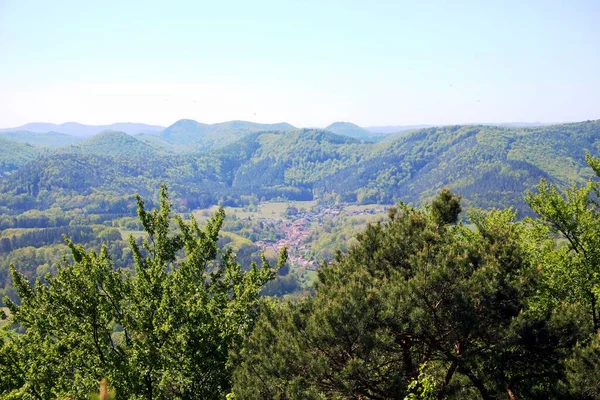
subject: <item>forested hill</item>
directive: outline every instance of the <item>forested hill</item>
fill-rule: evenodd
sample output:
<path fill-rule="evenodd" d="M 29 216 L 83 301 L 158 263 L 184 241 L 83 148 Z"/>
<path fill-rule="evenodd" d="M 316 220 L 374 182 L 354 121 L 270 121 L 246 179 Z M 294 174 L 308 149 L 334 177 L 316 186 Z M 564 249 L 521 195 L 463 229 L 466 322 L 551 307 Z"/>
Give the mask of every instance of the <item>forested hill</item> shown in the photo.
<path fill-rule="evenodd" d="M 29 144 L 10 141 L 0 137 L 0 176 L 6 175 L 17 170 L 24 165 L 40 156 L 44 152 L 40 149 L 34 147 Z"/>
<path fill-rule="evenodd" d="M 369 141 L 375 141 L 374 139 L 377 135 L 357 125 L 347 122 L 336 122 L 324 128 L 326 130 L 340 135 L 352 137 L 360 140 Z"/>
<path fill-rule="evenodd" d="M 14 142 L 31 144 L 29 145 L 40 147 L 48 147 L 52 148 L 65 146 L 77 143 L 84 139 L 77 137 L 55 132 L 47 132 L 41 133 L 26 131 L 17 131 L 1 132 L 0 130 L 0 137 Z"/>
<path fill-rule="evenodd" d="M 178 121 L 164 130 L 160 135 L 164 140 L 170 143 L 180 145 L 190 145 L 195 147 L 199 150 L 208 150 L 218 148 L 234 142 L 251 133 L 263 131 L 286 131 L 297 129 L 288 123 L 266 124 L 262 124 L 243 121 L 231 121 L 213 124 L 206 124 L 191 120 L 184 120 Z"/>
<path fill-rule="evenodd" d="M 249 196 L 265 199 L 280 198 L 309 200 L 315 197 L 362 203 L 408 201 L 416 203 L 435 194 L 440 188 L 447 186 L 464 196 L 464 205 L 491 207 L 515 206 L 522 211 L 527 210 L 521 197 L 543 177 L 560 185 L 583 181 L 592 175 L 584 160 L 586 152 L 599 154 L 600 121 L 527 128 L 507 128 L 487 126 L 456 126 L 428 128 L 390 138 L 380 143 L 368 143 L 322 130 L 280 130 L 272 132 L 245 132 L 238 141 L 226 145 L 231 138 L 224 138 L 220 148 L 208 151 L 190 151 L 189 146 L 168 144 L 162 149 L 162 138 L 146 142 L 124 134 L 106 133 L 83 142 L 53 151 L 0 140 L 0 145 L 12 150 L 3 151 L 5 177 L 0 187 L 0 206 L 4 212 L 12 214 L 33 208 L 58 207 L 64 209 L 89 206 L 107 212 L 124 212 L 131 209 L 131 204 L 120 201 L 135 191 L 147 196 L 155 193 L 161 181 L 171 186 L 175 204 L 183 210 L 217 203 L 240 204 Z M 178 152 L 185 147 L 188 153 Z"/>
<path fill-rule="evenodd" d="M 136 157 L 146 156 L 156 154 L 157 150 L 148 144 L 133 137 L 123 132 L 105 131 L 81 142 L 68 147 L 61 148 L 59 152 L 70 153 L 75 153 L 101 155 Z"/>

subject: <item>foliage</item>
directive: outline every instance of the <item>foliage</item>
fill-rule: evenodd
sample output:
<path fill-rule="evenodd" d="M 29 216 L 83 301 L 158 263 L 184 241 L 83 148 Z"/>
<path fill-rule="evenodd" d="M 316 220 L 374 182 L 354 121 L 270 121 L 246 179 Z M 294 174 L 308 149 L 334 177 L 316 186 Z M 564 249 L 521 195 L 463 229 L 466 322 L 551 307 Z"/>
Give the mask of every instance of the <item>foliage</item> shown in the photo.
<path fill-rule="evenodd" d="M 0 177 L 8 174 L 17 170 L 28 162 L 38 157 L 43 153 L 40 150 L 28 144 L 13 142 L 0 137 Z"/>
<path fill-rule="evenodd" d="M 264 259 L 261 268 L 254 263 L 249 271 L 243 271 L 231 251 L 220 251 L 217 242 L 224 215 L 219 209 L 202 230 L 193 217 L 189 222 L 175 215 L 178 230 L 172 233 L 171 206 L 163 187 L 159 208 L 148 213 L 142 200 L 137 198 L 138 214 L 147 236 L 140 245 L 131 237 L 130 244 L 135 264 L 135 274 L 115 268 L 105 245 L 98 254 L 67 240 L 74 262 L 62 262 L 54 276 L 46 276 L 46 284 L 38 280 L 32 288 L 27 278 L 11 268 L 12 277 L 22 305 L 4 299 L 11 312 L 10 321 L 24 329 L 24 333 L 3 340 L 0 357 L 11 360 L 0 377 L 0 386 L 7 395 L 44 399 L 71 396 L 93 392 L 101 379 L 106 377 L 121 398 L 221 398 L 229 392 L 232 366 L 229 362 L 229 353 L 240 346 L 242 339 L 252 328 L 258 311 L 259 293 L 263 285 L 275 276 L 275 271 Z M 285 264 L 286 254 L 282 252 L 278 265 Z"/>
<path fill-rule="evenodd" d="M 190 120 L 180 120 L 168 127 L 161 133 L 161 137 L 170 143 L 182 145 L 193 145 L 202 150 L 218 148 L 234 142 L 251 133 L 265 131 L 287 131 L 296 129 L 288 123 L 268 124 L 262 124 L 243 121 L 232 121 L 214 124 L 205 124 Z"/>
<path fill-rule="evenodd" d="M 515 215 L 510 211 L 472 214 L 475 230 L 459 225 L 440 224 L 440 219 L 429 208 L 418 210 L 404 204 L 391 211 L 389 222 L 370 226 L 359 236 L 358 244 L 345 255 L 340 253 L 334 262 L 320 269 L 314 297 L 266 308 L 242 353 L 235 375 L 234 392 L 238 398 L 362 398 L 366 399 L 403 398 L 415 395 L 415 379 L 422 385 L 437 381 L 436 396 L 457 398 L 495 398 L 509 395 L 527 398 L 559 397 L 561 388 L 558 382 L 565 377 L 563 362 L 569 348 L 589 334 L 578 310 L 559 306 L 542 311 L 530 307 L 530 300 L 537 292 L 541 273 L 529 260 L 527 246 L 523 243 L 526 227 L 514 221 Z M 456 198 L 446 192 L 435 200 L 441 209 L 454 209 Z M 427 364 L 427 378 L 420 376 L 419 366 Z"/>
<path fill-rule="evenodd" d="M 565 194 L 560 193 L 557 187 L 546 181 L 540 183 L 537 193 L 528 195 L 527 200 L 534 211 L 541 217 L 532 223 L 542 234 L 548 230 L 566 241 L 565 246 L 547 249 L 543 254 L 544 258 L 539 261 L 544 272 L 547 289 L 543 301 L 548 302 L 575 301 L 586 305 L 595 330 L 600 329 L 600 313 L 598 302 L 600 294 L 600 236 L 597 231 L 600 224 L 600 204 L 597 199 L 600 194 L 600 182 L 591 180 L 579 187 L 574 184 Z M 587 162 L 600 177 L 600 159 L 591 158 L 588 154 Z"/>
<path fill-rule="evenodd" d="M 315 129 L 289 130 L 289 126 L 246 125 L 242 122 L 204 126 L 193 121 L 180 121 L 162 133 L 168 143 L 159 137 L 133 137 L 117 132 L 104 133 L 76 145 L 45 151 L 35 148 L 5 152 L 20 159 L 5 170 L 12 173 L 0 187 L 0 202 L 10 214 L 35 208 L 64 207 L 76 196 L 83 205 L 96 205 L 99 194 L 107 198 L 122 197 L 134 190 L 149 197 L 160 182 L 167 182 L 172 189 L 176 206 L 184 210 L 208 206 L 222 201 L 224 205 L 240 205 L 244 195 L 267 199 L 282 198 L 294 200 L 333 197 L 343 201 L 357 201 L 361 203 L 393 203 L 399 200 L 418 203 L 433 196 L 445 186 L 461 194 L 466 204 L 486 208 L 514 206 L 522 214 L 531 214 L 521 195 L 543 178 L 561 186 L 572 181 L 583 182 L 592 172 L 581 155 L 583 150 L 598 154 L 599 121 L 530 128 L 505 128 L 485 126 L 455 126 L 425 129 L 393 137 L 381 143 L 361 143 L 349 137 Z M 180 129 L 190 143 L 211 138 L 202 149 L 177 143 Z M 5 145 L 26 146 L 6 141 Z M 36 160 L 24 167 L 25 161 Z"/>

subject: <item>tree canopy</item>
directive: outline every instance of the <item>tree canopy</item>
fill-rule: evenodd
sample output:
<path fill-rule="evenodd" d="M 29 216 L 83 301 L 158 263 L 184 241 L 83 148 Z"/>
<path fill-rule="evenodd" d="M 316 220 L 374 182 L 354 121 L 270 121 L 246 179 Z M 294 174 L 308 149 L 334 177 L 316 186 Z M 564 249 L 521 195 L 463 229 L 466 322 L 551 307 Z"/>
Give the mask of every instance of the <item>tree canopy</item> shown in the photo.
<path fill-rule="evenodd" d="M 403 204 L 391 210 L 388 222 L 371 226 L 359 237 L 358 244 L 346 254 L 339 254 L 336 260 L 320 269 L 314 297 L 266 308 L 242 353 L 236 373 L 234 391 L 239 398 L 321 399 L 328 398 L 379 399 L 444 398 L 563 398 L 570 395 L 566 359 L 577 344 L 589 341 L 593 330 L 580 302 L 557 302 L 539 308 L 537 299 L 544 286 L 545 276 L 531 255 L 536 246 L 529 225 L 516 222 L 513 211 L 471 212 L 472 227 L 454 224 L 459 210 L 457 197 L 444 190 L 428 208 L 416 209 Z M 583 365 L 573 361 L 572 372 Z M 591 350 L 583 350 L 588 358 Z"/>
<path fill-rule="evenodd" d="M 135 274 L 115 268 L 105 246 L 98 252 L 87 250 L 67 239 L 75 262 L 61 262 L 55 275 L 45 277 L 45 283 L 38 280 L 32 288 L 27 278 L 10 268 L 21 304 L 4 299 L 11 314 L 11 320 L 23 333 L 4 335 L 0 355 L 0 389 L 6 398 L 63 398 L 73 396 L 80 398 L 96 390 L 101 379 L 106 378 L 121 398 L 165 399 L 170 398 L 222 398 L 230 391 L 232 366 L 229 362 L 229 352 L 239 346 L 244 336 L 251 330 L 258 312 L 259 294 L 264 284 L 275 276 L 276 272 L 264 259 L 262 267 L 253 264 L 249 271 L 242 270 L 232 251 L 220 251 L 217 242 L 224 215 L 219 209 L 202 229 L 193 217 L 189 222 L 171 214 L 171 204 L 163 186 L 160 207 L 149 212 L 138 196 L 138 214 L 147 236 L 140 247 L 132 237 L 130 243 L 135 262 Z M 286 262 L 285 250 L 281 254 L 278 267 Z"/>

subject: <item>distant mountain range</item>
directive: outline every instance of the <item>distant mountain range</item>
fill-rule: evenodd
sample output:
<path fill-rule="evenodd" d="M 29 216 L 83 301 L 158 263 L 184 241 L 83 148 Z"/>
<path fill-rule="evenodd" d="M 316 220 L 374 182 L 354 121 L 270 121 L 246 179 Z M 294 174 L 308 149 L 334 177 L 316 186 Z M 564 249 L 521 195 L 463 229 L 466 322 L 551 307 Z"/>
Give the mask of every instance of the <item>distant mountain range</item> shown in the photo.
<path fill-rule="evenodd" d="M 222 147 L 234 142 L 251 133 L 269 131 L 288 131 L 298 129 L 287 123 L 263 124 L 244 121 L 234 121 L 212 124 L 206 124 L 191 120 L 184 119 L 177 122 L 163 130 L 159 135 L 168 143 L 180 145 L 193 145 L 202 150 L 212 149 Z"/>
<path fill-rule="evenodd" d="M 27 143 L 35 146 L 52 147 L 59 147 L 74 144 L 83 140 L 83 137 L 78 137 L 56 132 L 45 132 L 41 133 L 28 131 L 22 131 L 18 130 L 16 131 L 6 131 L 4 132 L 0 131 L 0 137 L 18 143 Z"/>
<path fill-rule="evenodd" d="M 63 124 L 39 123 L 30 123 L 14 128 L 6 128 L 0 129 L 0 132 L 4 132 L 25 131 L 33 133 L 47 133 L 51 132 L 64 134 L 77 137 L 85 137 L 92 136 L 103 131 L 118 131 L 133 135 L 141 133 L 157 134 L 163 131 L 165 128 L 161 126 L 127 122 L 123 123 L 116 123 L 108 125 L 87 125 L 74 122 L 61 123 Z"/>
<path fill-rule="evenodd" d="M 250 196 L 265 200 L 279 198 L 307 200 L 315 197 L 362 203 L 391 203 L 401 200 L 417 203 L 432 196 L 446 185 L 462 195 L 466 206 L 493 207 L 513 206 L 523 213 L 529 212 L 522 196 L 543 178 L 562 186 L 575 182 L 584 183 L 593 173 L 585 162 L 585 152 L 600 155 L 600 120 L 538 127 L 501 127 L 481 125 L 460 125 L 411 130 L 387 136 L 385 140 L 375 143 L 364 140 L 362 128 L 346 123 L 331 124 L 328 129 L 346 133 L 341 135 L 322 129 L 294 129 L 290 124 L 275 124 L 267 126 L 239 121 L 210 125 L 184 120 L 166 129 L 159 135 L 130 135 L 120 132 L 106 132 L 76 143 L 55 147 L 18 143 L 0 137 L 0 176 L 4 177 L 0 186 L 0 209 L 10 213 L 50 207 L 71 207 L 65 199 L 78 198 L 73 206 L 80 207 L 103 196 L 117 199 L 135 192 L 148 196 L 154 194 L 161 183 L 167 183 L 182 209 L 207 206 L 221 201 L 225 204 L 237 204 Z"/>
<path fill-rule="evenodd" d="M 60 124 L 44 123 L 30 123 L 14 128 L 0 128 L 0 137 L 19 142 L 31 142 L 38 143 L 45 140 L 45 145 L 54 146 L 76 143 L 78 139 L 67 138 L 56 134 L 67 135 L 78 138 L 89 137 L 105 131 L 121 132 L 131 135 L 160 135 L 166 142 L 177 145 L 186 145 L 197 144 L 204 149 L 209 149 L 225 145 L 232 142 L 249 133 L 264 131 L 289 131 L 297 128 L 286 122 L 271 124 L 257 123 L 239 120 L 212 124 L 208 124 L 186 119 L 182 119 L 167 127 L 137 123 L 124 122 L 105 125 L 87 125 L 74 122 L 69 122 Z M 362 127 L 349 122 L 335 122 L 322 129 L 338 134 L 351 137 L 364 141 L 378 141 L 387 135 L 414 130 L 429 128 L 442 125 L 420 125 L 376 126 Z M 512 127 L 532 127 L 554 125 L 549 123 L 531 122 L 509 122 L 507 123 L 484 123 L 471 125 L 482 125 Z M 34 134 L 53 134 L 51 139 L 46 140 L 41 136 Z"/>

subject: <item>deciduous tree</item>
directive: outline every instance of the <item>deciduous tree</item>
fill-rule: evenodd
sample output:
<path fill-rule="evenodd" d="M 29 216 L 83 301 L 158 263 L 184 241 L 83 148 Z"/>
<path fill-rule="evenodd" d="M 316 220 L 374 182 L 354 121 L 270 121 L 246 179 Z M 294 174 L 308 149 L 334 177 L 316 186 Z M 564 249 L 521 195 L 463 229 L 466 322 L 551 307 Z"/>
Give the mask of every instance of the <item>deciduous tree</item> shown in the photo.
<path fill-rule="evenodd" d="M 134 275 L 115 268 L 104 246 L 99 252 L 89 251 L 67 239 L 75 262 L 62 262 L 55 276 L 47 276 L 45 284 L 38 280 L 34 286 L 13 267 L 11 273 L 21 304 L 4 299 L 12 314 L 10 321 L 22 328 L 24 333 L 4 338 L 0 356 L 1 361 L 10 360 L 10 367 L 3 367 L 0 386 L 6 396 L 42 399 L 72 397 L 80 398 L 97 390 L 99 381 L 105 377 L 121 398 L 167 399 L 222 398 L 230 391 L 232 366 L 229 361 L 229 352 L 240 345 L 243 337 L 252 329 L 258 310 L 260 292 L 264 284 L 275 276 L 275 270 L 263 259 L 263 266 L 252 265 L 249 271 L 243 271 L 231 251 L 221 251 L 216 244 L 225 213 L 220 208 L 202 229 L 193 217 L 189 222 L 171 214 L 171 204 L 163 186 L 159 210 L 146 211 L 143 200 L 137 197 L 138 213 L 146 234 L 141 247 L 130 239 L 135 262 Z M 279 265 L 285 263 L 286 253 L 282 252 Z"/>

